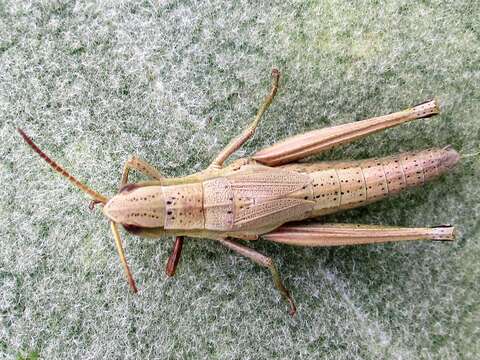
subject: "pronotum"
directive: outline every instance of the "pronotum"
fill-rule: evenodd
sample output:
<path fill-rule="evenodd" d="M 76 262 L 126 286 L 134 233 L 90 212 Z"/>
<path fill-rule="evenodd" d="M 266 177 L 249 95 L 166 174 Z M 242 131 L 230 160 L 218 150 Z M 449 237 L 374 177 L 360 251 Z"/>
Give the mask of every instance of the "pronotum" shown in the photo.
<path fill-rule="evenodd" d="M 175 241 L 172 254 L 168 259 L 166 273 L 173 277 L 179 260 L 184 237 L 205 238 L 214 240 L 271 271 L 275 285 L 290 305 L 290 315 L 297 311 L 290 293 L 284 285 L 272 259 L 238 242 L 237 239 L 253 241 L 259 238 L 285 244 L 303 246 L 328 246 L 351 245 L 410 240 L 454 240 L 454 227 L 446 225 L 436 227 L 410 228 L 346 224 L 303 223 L 300 221 L 364 205 L 423 184 L 450 170 L 459 160 L 459 154 L 449 146 L 399 154 L 393 156 L 360 161 L 314 162 L 309 163 L 296 161 L 374 133 L 412 120 L 430 117 L 439 113 L 437 100 L 430 100 L 402 111 L 347 124 L 312 131 L 289 138 L 257 152 L 248 158 L 242 158 L 225 165 L 225 161 L 253 135 L 262 116 L 268 108 L 277 92 L 280 74 L 275 68 L 272 72 L 272 89 L 264 100 L 251 124 L 222 150 L 205 170 L 185 177 L 166 178 L 151 165 L 135 156 L 130 157 L 125 163 L 118 193 L 109 198 L 95 191 L 71 175 L 36 146 L 23 130 L 17 129 L 25 141 L 55 170 L 92 199 L 91 208 L 98 204 L 103 205 L 103 213 L 109 220 L 118 253 L 131 289 L 136 292 L 137 288 L 126 260 L 119 233 L 118 224 L 130 233 L 143 237 L 175 236 Z M 137 170 L 152 180 L 129 184 L 128 178 L 130 170 Z"/>

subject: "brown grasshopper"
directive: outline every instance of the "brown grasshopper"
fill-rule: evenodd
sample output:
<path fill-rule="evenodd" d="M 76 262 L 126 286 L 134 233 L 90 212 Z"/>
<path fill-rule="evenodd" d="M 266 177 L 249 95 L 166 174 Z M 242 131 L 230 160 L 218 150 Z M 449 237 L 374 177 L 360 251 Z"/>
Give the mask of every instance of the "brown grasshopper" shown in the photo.
<path fill-rule="evenodd" d="M 184 236 L 211 239 L 271 270 L 275 285 L 290 305 L 290 315 L 296 313 L 296 307 L 275 266 L 272 259 L 240 243 L 235 239 L 250 240 L 264 239 L 285 244 L 303 246 L 331 246 L 365 244 L 409 240 L 454 240 L 454 228 L 448 225 L 429 228 L 409 228 L 344 224 L 302 224 L 300 221 L 368 204 L 430 181 L 451 169 L 459 160 L 458 152 L 449 147 L 403 153 L 389 157 L 355 161 L 301 163 L 296 161 L 411 120 L 430 117 L 439 113 L 439 106 L 433 99 L 402 111 L 357 122 L 316 130 L 292 137 L 259 151 L 249 158 L 243 158 L 224 166 L 225 161 L 253 135 L 262 116 L 268 108 L 277 92 L 280 74 L 277 70 L 272 70 L 272 89 L 264 100 L 251 124 L 222 150 L 206 170 L 184 177 L 166 178 L 150 164 L 136 157 L 130 157 L 125 164 L 118 194 L 109 198 L 93 190 L 70 174 L 38 148 L 22 130 L 18 130 L 27 143 L 56 171 L 93 199 L 91 205 L 102 204 L 104 216 L 109 219 L 116 246 L 129 283 L 135 293 L 137 289 L 126 260 L 118 228 L 119 223 L 129 232 L 142 237 L 157 238 L 170 235 L 176 236 L 173 252 L 168 261 L 166 272 L 172 277 L 179 260 Z M 133 183 L 128 182 L 129 172 L 134 169 L 154 180 Z"/>

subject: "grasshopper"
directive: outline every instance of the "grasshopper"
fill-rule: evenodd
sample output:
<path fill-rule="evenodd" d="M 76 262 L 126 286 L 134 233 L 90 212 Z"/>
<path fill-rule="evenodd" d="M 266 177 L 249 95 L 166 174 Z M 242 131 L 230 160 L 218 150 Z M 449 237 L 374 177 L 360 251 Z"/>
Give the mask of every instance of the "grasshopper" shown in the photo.
<path fill-rule="evenodd" d="M 272 259 L 242 244 L 237 240 L 256 240 L 260 238 L 279 243 L 301 246 L 332 246 L 366 244 L 410 240 L 454 240 L 454 228 L 448 224 L 436 227 L 410 228 L 348 224 L 304 223 L 300 221 L 365 205 L 423 184 L 449 171 L 459 160 L 459 154 L 449 146 L 399 154 L 388 157 L 354 161 L 300 162 L 297 161 L 374 133 L 412 120 L 430 117 L 439 113 L 437 100 L 430 100 L 400 112 L 313 131 L 292 137 L 259 151 L 247 158 L 242 158 L 225 165 L 225 161 L 253 135 L 262 116 L 269 107 L 278 90 L 280 73 L 273 69 L 271 90 L 264 100 L 250 125 L 224 148 L 205 170 L 183 177 L 165 178 L 155 167 L 135 156 L 130 157 L 125 163 L 118 193 L 109 198 L 93 190 L 73 176 L 49 157 L 19 128 L 20 135 L 51 167 L 92 199 L 91 208 L 98 204 L 103 205 L 103 214 L 108 218 L 118 253 L 131 289 L 137 293 L 137 288 L 125 256 L 118 227 L 119 223 L 128 232 L 141 237 L 155 238 L 170 236 L 175 238 L 173 251 L 168 260 L 166 270 L 167 275 L 173 276 L 179 261 L 184 237 L 205 238 L 212 239 L 271 271 L 275 286 L 289 303 L 291 316 L 296 312 L 295 304 Z M 133 169 L 152 179 L 136 183 L 128 183 L 129 174 Z"/>

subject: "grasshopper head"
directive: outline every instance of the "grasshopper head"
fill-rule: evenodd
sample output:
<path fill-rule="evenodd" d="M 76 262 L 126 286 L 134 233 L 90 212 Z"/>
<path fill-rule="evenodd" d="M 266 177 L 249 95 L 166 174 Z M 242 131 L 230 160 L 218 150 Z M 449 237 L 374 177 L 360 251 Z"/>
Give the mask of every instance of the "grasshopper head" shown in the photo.
<path fill-rule="evenodd" d="M 132 198 L 121 193 L 111 199 L 95 191 L 66 171 L 63 167 L 58 164 L 42 151 L 24 131 L 17 129 L 20 134 L 27 144 L 41 157 L 46 161 L 51 168 L 65 178 L 76 187 L 88 195 L 92 199 L 91 208 L 97 203 L 105 205 L 104 210 L 105 215 L 111 220 L 111 227 L 118 253 L 126 274 L 127 279 L 133 291 L 137 292 L 136 285 L 126 260 L 117 225 L 117 219 L 122 221 L 127 219 L 140 217 L 135 215 L 142 210 L 142 216 L 147 214 L 145 207 L 137 205 L 142 203 L 145 198 L 151 197 L 153 193 L 146 191 L 139 191 L 135 198 L 141 196 L 143 200 L 133 200 L 133 203 L 137 203 L 136 207 L 131 207 L 129 212 L 126 208 L 129 207 L 124 204 L 129 204 Z M 132 208 L 136 211 L 134 216 L 130 216 L 133 212 Z M 163 217 L 159 217 L 159 219 L 163 219 Z"/>
<path fill-rule="evenodd" d="M 115 222 L 127 226 L 155 228 L 164 226 L 165 210 L 165 203 L 161 186 L 140 186 L 133 184 L 128 184 L 122 188 L 118 194 L 108 200 L 103 209 L 105 216 Z"/>

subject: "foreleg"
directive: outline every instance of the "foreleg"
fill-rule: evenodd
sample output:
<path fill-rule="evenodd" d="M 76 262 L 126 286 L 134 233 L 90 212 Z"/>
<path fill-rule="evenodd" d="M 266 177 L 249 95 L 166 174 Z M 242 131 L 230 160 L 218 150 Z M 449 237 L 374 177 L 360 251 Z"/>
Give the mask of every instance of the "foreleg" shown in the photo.
<path fill-rule="evenodd" d="M 125 254 L 118 229 L 117 224 L 113 222 L 110 223 L 111 227 L 111 230 L 114 236 L 115 243 L 118 254 L 125 272 L 126 277 L 129 284 L 131 288 L 134 293 L 137 293 L 137 289 L 136 284 L 133 277 L 130 269 L 126 260 Z"/>
<path fill-rule="evenodd" d="M 130 170 L 134 169 L 147 176 L 156 180 L 161 181 L 163 178 L 162 174 L 153 166 L 147 162 L 137 157 L 132 155 L 125 163 L 122 175 L 120 185 L 120 189 L 127 184 Z"/>
<path fill-rule="evenodd" d="M 176 236 L 173 248 L 172 253 L 169 258 L 166 267 L 166 274 L 171 277 L 175 275 L 175 272 L 180 258 L 183 245 L 184 237 L 182 236 Z"/>

